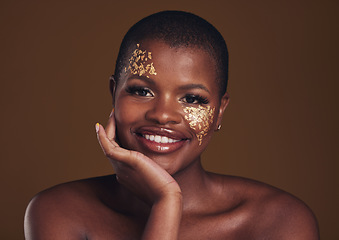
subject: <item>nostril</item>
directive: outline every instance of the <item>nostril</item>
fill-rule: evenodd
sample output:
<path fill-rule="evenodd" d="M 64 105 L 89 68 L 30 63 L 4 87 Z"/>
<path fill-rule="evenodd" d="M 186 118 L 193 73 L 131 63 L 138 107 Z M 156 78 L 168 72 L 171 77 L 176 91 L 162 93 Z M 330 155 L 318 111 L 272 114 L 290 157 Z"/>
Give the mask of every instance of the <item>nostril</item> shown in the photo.
<path fill-rule="evenodd" d="M 180 115 L 173 106 L 172 104 L 172 107 L 167 107 L 163 105 L 162 106 L 158 106 L 154 107 L 148 111 L 147 111 L 145 116 L 147 120 L 154 122 L 155 122 L 158 124 L 179 123 L 181 118 Z"/>

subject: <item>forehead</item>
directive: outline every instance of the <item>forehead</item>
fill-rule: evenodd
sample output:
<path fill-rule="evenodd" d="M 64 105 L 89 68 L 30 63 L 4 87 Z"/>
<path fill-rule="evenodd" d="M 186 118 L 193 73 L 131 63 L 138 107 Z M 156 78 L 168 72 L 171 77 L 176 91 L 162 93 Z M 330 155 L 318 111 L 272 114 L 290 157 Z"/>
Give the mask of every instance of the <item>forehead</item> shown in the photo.
<path fill-rule="evenodd" d="M 179 79 L 182 81 L 202 81 L 206 84 L 216 85 L 216 67 L 214 59 L 210 55 L 210 54 L 198 47 L 171 47 L 167 44 L 163 42 L 154 40 L 147 40 L 149 41 L 144 41 L 137 45 L 131 46 L 129 60 L 136 48 L 138 48 L 142 51 L 146 51 L 146 54 L 151 53 L 152 57 L 151 59 L 147 59 L 147 63 L 153 63 L 157 74 L 154 78 L 166 78 Z"/>

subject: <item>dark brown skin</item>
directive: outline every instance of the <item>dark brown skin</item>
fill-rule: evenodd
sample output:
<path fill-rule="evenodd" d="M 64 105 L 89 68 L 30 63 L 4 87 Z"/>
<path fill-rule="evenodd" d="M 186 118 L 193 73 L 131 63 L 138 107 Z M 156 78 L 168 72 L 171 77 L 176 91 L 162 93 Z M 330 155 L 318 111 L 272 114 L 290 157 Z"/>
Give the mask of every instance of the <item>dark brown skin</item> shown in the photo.
<path fill-rule="evenodd" d="M 313 214 L 304 203 L 289 194 L 265 184 L 244 178 L 220 175 L 204 171 L 200 162 L 200 157 L 221 120 L 229 100 L 227 92 L 222 98 L 218 94 L 214 62 L 206 52 L 197 49 L 171 48 L 162 42 L 148 41 L 140 45 L 152 53 L 157 75 L 150 75 L 147 79 L 128 73 L 124 74 L 116 85 L 112 79 L 114 107 L 105 130 L 100 124 L 97 129 L 98 139 L 104 152 L 114 167 L 117 177 L 113 175 L 77 181 L 56 186 L 37 195 L 28 206 L 25 219 L 25 236 L 27 240 L 52 239 L 111 239 L 230 239 L 298 239 L 306 240 L 319 239 L 317 224 Z M 214 122 L 200 145 L 195 132 L 184 118 L 183 108 L 187 106 L 198 106 L 197 101 L 191 102 L 192 98 L 188 98 L 187 94 L 200 95 L 208 99 L 208 103 L 203 103 L 215 108 Z M 164 153 L 153 151 L 140 143 L 140 135 L 145 127 L 161 135 L 164 128 L 172 137 L 185 136 L 181 147 L 171 152 Z M 127 92 L 126 88 L 137 85 L 143 87 L 144 91 Z"/>

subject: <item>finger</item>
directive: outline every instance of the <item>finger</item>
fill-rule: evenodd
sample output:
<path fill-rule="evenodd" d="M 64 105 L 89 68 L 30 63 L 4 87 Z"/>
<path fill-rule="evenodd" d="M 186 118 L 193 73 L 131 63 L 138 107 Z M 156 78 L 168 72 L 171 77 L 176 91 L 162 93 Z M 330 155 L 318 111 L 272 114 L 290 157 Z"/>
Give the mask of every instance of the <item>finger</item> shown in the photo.
<path fill-rule="evenodd" d="M 130 156 L 130 151 L 127 150 L 120 147 L 114 140 L 110 140 L 107 135 L 103 126 L 98 123 L 97 122 L 96 127 L 97 137 L 100 145 L 103 151 L 107 157 L 113 160 L 122 161 L 126 161 Z"/>
<path fill-rule="evenodd" d="M 101 124 L 97 123 L 95 127 L 96 129 L 97 137 L 100 145 L 105 154 L 109 151 L 108 150 L 117 146 L 119 146 L 115 142 L 110 140 L 107 135 L 105 130 Z"/>
<path fill-rule="evenodd" d="M 129 164 L 134 164 L 136 159 L 144 160 L 144 162 L 147 157 L 146 157 L 142 154 L 138 152 L 130 151 L 119 146 L 118 143 L 113 140 L 110 140 L 107 135 L 103 126 L 98 123 L 97 123 L 95 127 L 96 127 L 97 137 L 100 145 L 102 149 L 106 156 L 112 160 L 123 162 Z"/>
<path fill-rule="evenodd" d="M 106 126 L 106 129 L 105 129 L 108 139 L 113 140 L 115 140 L 115 132 L 116 128 L 115 124 L 114 109 L 115 108 L 113 108 Z"/>

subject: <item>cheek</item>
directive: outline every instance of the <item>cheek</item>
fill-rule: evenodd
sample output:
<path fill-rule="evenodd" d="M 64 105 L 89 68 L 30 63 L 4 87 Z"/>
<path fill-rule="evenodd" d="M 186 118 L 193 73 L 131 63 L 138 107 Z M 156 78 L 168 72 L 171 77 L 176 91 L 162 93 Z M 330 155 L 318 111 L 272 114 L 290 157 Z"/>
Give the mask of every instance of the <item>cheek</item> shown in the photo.
<path fill-rule="evenodd" d="M 215 107 L 211 108 L 210 106 L 206 106 L 206 107 L 200 105 L 197 107 L 186 107 L 184 108 L 185 116 L 186 121 L 189 123 L 191 130 L 192 128 L 195 132 L 200 145 L 202 144 L 202 140 L 204 136 L 206 136 L 210 128 L 213 123 L 214 117 Z"/>
<path fill-rule="evenodd" d="M 125 148 L 128 149 L 132 149 L 131 141 L 132 137 L 131 132 L 131 126 L 140 121 L 142 112 L 141 109 L 136 106 L 136 104 L 130 104 L 130 102 L 125 99 L 119 99 L 119 100 L 115 106 L 114 117 L 115 115 L 116 125 L 116 129 L 117 139 L 120 145 Z"/>
<path fill-rule="evenodd" d="M 142 115 L 142 108 L 136 104 L 130 101 L 126 98 L 124 98 L 118 100 L 115 106 L 115 116 L 117 127 L 127 126 L 134 122 L 138 121 L 140 118 L 141 113 Z"/>

